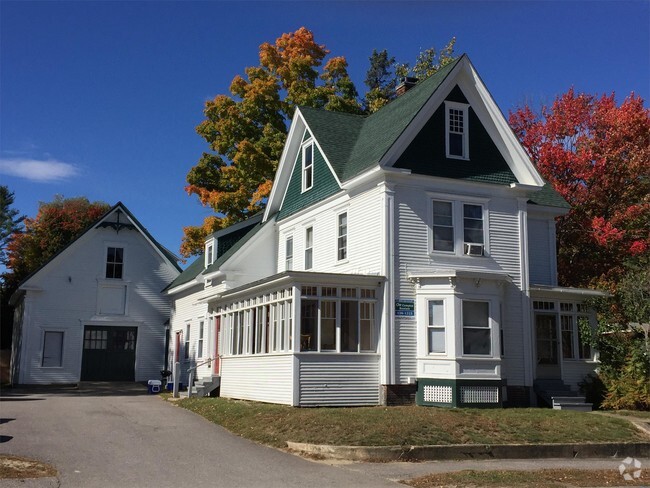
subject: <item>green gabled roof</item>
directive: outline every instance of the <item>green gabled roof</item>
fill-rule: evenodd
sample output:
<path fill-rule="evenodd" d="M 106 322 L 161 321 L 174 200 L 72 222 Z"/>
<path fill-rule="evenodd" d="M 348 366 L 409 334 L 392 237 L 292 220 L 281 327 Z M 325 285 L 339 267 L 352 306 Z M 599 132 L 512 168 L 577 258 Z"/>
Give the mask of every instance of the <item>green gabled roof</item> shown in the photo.
<path fill-rule="evenodd" d="M 528 202 L 536 205 L 547 206 L 570 209 L 571 205 L 557 192 L 549 182 L 547 182 L 540 191 L 530 193 Z"/>
<path fill-rule="evenodd" d="M 377 164 L 408 126 L 463 56 L 461 56 L 409 90 L 369 116 L 351 115 L 304 107 L 300 107 L 300 110 L 340 181 L 345 181 L 359 174 Z"/>
<path fill-rule="evenodd" d="M 205 262 L 204 254 L 202 254 L 194 261 L 178 276 L 166 287 L 161 291 L 166 291 L 185 284 L 190 282 L 196 278 L 204 269 L 204 260 Z"/>
<path fill-rule="evenodd" d="M 244 235 L 225 252 L 209 266 L 205 270 L 202 274 L 209 274 L 218 271 L 222 264 L 224 263 L 258 232 L 266 223 L 260 222 L 256 224 Z M 267 223 L 272 223 L 275 219 L 269 219 Z"/>

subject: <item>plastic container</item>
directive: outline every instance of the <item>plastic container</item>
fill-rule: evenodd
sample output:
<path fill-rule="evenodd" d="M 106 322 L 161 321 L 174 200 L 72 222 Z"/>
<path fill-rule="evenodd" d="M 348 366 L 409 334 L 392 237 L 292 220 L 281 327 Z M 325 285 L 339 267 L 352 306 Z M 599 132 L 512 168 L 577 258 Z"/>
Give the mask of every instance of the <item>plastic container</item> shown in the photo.
<path fill-rule="evenodd" d="M 148 390 L 149 394 L 155 394 L 160 393 L 161 389 L 161 381 L 159 380 L 148 380 Z"/>

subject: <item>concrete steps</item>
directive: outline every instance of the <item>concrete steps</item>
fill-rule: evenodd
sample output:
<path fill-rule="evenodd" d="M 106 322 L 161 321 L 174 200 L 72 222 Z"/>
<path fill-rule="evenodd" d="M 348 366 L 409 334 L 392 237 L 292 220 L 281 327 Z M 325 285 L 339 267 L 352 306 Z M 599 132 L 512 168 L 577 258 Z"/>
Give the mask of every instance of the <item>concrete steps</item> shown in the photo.
<path fill-rule="evenodd" d="M 592 403 L 587 403 L 585 397 L 575 392 L 561 380 L 557 379 L 540 379 L 534 381 L 534 389 L 540 399 L 554 409 L 562 410 L 585 411 L 592 411 L 593 407 Z"/>
<path fill-rule="evenodd" d="M 212 375 L 207 377 L 196 380 L 190 388 L 188 396 L 205 397 L 210 395 L 210 393 L 220 386 L 220 375 Z"/>

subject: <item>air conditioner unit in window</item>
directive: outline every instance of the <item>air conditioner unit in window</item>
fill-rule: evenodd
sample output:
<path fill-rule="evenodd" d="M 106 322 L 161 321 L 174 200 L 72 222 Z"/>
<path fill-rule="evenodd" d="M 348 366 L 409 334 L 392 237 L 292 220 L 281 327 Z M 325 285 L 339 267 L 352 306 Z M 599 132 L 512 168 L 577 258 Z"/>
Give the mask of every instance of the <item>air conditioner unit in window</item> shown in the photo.
<path fill-rule="evenodd" d="M 465 255 L 474 256 L 483 256 L 484 254 L 484 246 L 483 244 L 473 243 L 464 243 L 464 253 Z"/>

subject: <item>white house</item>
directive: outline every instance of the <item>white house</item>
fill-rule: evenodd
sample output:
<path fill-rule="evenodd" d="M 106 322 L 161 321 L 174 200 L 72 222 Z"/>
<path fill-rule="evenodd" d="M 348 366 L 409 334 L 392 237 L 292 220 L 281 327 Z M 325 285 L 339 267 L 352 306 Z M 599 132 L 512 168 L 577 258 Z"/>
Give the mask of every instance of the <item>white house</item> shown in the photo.
<path fill-rule="evenodd" d="M 79 237 L 24 281 L 11 299 L 15 309 L 14 331 L 11 368 L 13 383 L 18 384 L 55 384 L 76 383 L 81 380 L 110 381 L 143 381 L 160 378 L 160 372 L 164 367 L 165 342 L 169 310 L 168 300 L 160 291 L 181 272 L 176 257 L 157 242 L 122 203 L 118 203 Z"/>
<path fill-rule="evenodd" d="M 264 215 L 235 229 L 241 239 L 220 256 L 214 250 L 229 230 L 207 239 L 205 253 L 167 289 L 174 302 L 171 326 L 174 333 L 171 349 L 190 364 L 215 357 L 218 364 L 210 371 L 199 367 L 199 375 L 219 375 L 221 396 L 301 406 L 391 404 L 416 399 L 421 405 L 468 406 L 530 405 L 553 390 L 575 392 L 577 383 L 596 366 L 594 354 L 580 339 L 579 324 L 592 320 L 583 302 L 596 292 L 557 287 L 554 218 L 568 211 L 568 204 L 540 177 L 466 55 L 419 83 L 408 83 L 403 94 L 371 116 L 358 116 L 300 107 L 296 110 Z"/>

